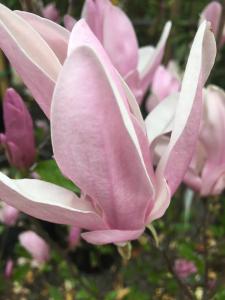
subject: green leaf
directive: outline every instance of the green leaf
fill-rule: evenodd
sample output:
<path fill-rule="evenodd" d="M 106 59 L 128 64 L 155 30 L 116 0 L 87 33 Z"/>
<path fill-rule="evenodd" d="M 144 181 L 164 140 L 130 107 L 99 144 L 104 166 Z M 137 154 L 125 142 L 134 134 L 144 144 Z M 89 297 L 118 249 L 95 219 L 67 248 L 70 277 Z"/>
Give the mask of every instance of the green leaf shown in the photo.
<path fill-rule="evenodd" d="M 33 171 L 37 173 L 41 178 L 41 179 L 58 185 L 68 189 L 78 194 L 80 193 L 80 192 L 79 188 L 75 186 L 75 184 L 68 179 L 63 176 L 56 163 L 55 160 L 45 160 L 47 161 L 43 161 L 37 164 Z"/>
<path fill-rule="evenodd" d="M 49 287 L 49 292 L 51 299 L 56 300 L 62 300 L 64 299 L 62 294 L 58 288 L 51 286 L 53 287 Z"/>

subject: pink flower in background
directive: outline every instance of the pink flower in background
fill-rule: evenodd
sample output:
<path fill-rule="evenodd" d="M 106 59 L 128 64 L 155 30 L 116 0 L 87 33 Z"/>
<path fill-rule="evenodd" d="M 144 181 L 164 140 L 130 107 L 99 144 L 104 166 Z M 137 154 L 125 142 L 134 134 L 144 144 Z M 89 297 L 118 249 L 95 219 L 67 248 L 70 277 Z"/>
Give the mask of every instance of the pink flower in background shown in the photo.
<path fill-rule="evenodd" d="M 6 263 L 5 270 L 4 274 L 5 278 L 9 279 L 12 275 L 14 264 L 13 260 L 11 258 L 7 260 Z"/>
<path fill-rule="evenodd" d="M 200 16 L 200 22 L 201 22 L 205 20 L 209 21 L 211 24 L 212 31 L 214 32 L 215 36 L 217 36 L 219 28 L 220 21 L 222 16 L 222 6 L 220 2 L 216 1 L 212 1 L 205 7 Z M 219 46 L 223 46 L 225 42 L 225 28 L 224 26 Z"/>
<path fill-rule="evenodd" d="M 160 40 L 155 48 L 150 46 L 139 48 L 137 38 L 132 23 L 123 11 L 119 7 L 114 5 L 108 0 L 86 0 L 83 9 L 82 16 L 86 21 L 99 40 L 102 44 L 114 65 L 128 84 L 140 104 L 143 97 L 147 91 L 152 81 L 153 76 L 163 57 L 165 46 L 171 27 L 171 22 L 167 22 L 164 28 Z"/>
<path fill-rule="evenodd" d="M 50 250 L 49 246 L 45 241 L 44 239 L 39 236 L 39 235 L 32 231 L 25 231 L 19 235 L 19 241 L 21 245 L 22 246 L 29 252 L 33 259 L 39 262 L 39 263 L 43 263 L 49 260 L 50 254 Z"/>
<path fill-rule="evenodd" d="M 43 17 L 44 17 L 51 20 L 51 21 L 58 22 L 59 22 L 60 18 L 60 14 L 57 8 L 56 7 L 55 3 L 50 3 L 44 7 L 42 11 L 42 13 Z"/>
<path fill-rule="evenodd" d="M 65 28 L 69 30 L 69 31 L 73 31 L 72 30 L 76 22 L 76 20 L 72 17 L 69 15 L 65 15 L 63 21 L 64 19 L 64 24 Z"/>
<path fill-rule="evenodd" d="M 146 105 L 148 111 L 151 111 L 157 104 L 168 96 L 174 93 L 179 91 L 180 87 L 180 81 L 169 69 L 164 67 L 165 66 L 160 65 L 157 69 L 153 77 L 152 85 L 151 90 L 152 93 L 148 99 Z"/>
<path fill-rule="evenodd" d="M 175 262 L 174 269 L 176 273 L 179 277 L 181 279 L 185 279 L 191 275 L 197 272 L 197 269 L 195 265 L 192 261 L 189 261 L 185 259 L 177 259 Z"/>
<path fill-rule="evenodd" d="M 80 240 L 81 230 L 81 229 L 75 226 L 71 226 L 69 230 L 69 234 L 68 239 L 70 249 L 71 248 L 73 248 L 77 246 Z"/>
<path fill-rule="evenodd" d="M 224 144 L 225 128 L 225 92 L 220 88 L 211 85 L 206 88 L 204 92 L 204 112 L 200 132 L 198 145 L 188 171 L 185 177 L 185 183 L 197 191 L 203 196 L 220 194 L 225 187 L 225 148 Z"/>
<path fill-rule="evenodd" d="M 71 191 L 44 181 L 33 179 L 12 180 L 0 172 L 0 199 L 33 216 L 52 222 L 72 225 L 87 230 L 80 235 L 87 241 L 94 244 L 120 243 L 138 238 L 143 232 L 146 225 L 164 214 L 170 202 L 171 197 L 182 180 L 189 164 L 197 141 L 197 129 L 200 125 L 200 115 L 202 104 L 202 89 L 213 65 L 216 52 L 214 38 L 206 21 L 201 25 L 195 37 L 187 64 L 176 109 L 172 134 L 166 151 L 157 167 L 153 169 L 151 154 L 152 135 L 161 135 L 163 130 L 160 126 L 155 127 L 160 115 L 156 111 L 144 123 L 137 101 L 123 79 L 114 67 L 101 44 L 91 31 L 84 20 L 76 22 L 72 31 L 68 45 L 67 57 L 56 80 L 50 114 L 51 132 L 54 157 L 63 174 L 77 185 L 82 190 L 80 198 Z M 23 36 L 29 25 L 25 29 L 20 17 L 16 17 L 3 7 L 4 13 L 8 14 L 7 22 L 15 25 L 18 21 L 21 25 L 19 34 Z M 0 32 L 4 31 L 5 41 L 3 49 L 15 65 L 15 59 L 10 55 L 12 39 L 4 28 L 0 27 Z M 14 55 L 21 55 L 21 44 L 14 49 Z M 30 62 L 35 55 L 37 61 L 39 52 L 30 53 Z M 22 73 L 26 80 L 30 71 L 22 69 Z M 17 65 L 18 70 L 27 59 L 24 57 Z M 45 75 L 50 73 L 45 64 Z M 45 103 L 48 113 L 51 108 Z M 29 37 L 28 41 L 32 43 L 33 39 Z M 49 85 L 40 86 L 44 89 Z M 29 46 L 25 43 L 23 49 Z"/>
<path fill-rule="evenodd" d="M 36 154 L 35 147 L 33 127 L 33 123 L 30 114 L 25 105 L 23 101 L 19 95 L 14 89 L 10 88 L 6 92 L 3 102 L 3 115 L 4 119 L 5 133 L 0 135 L 0 143 L 5 147 L 8 159 L 10 164 L 20 169 L 27 169 L 34 163 Z"/>
<path fill-rule="evenodd" d="M 19 211 L 15 208 L 3 202 L 1 202 L 0 211 L 0 221 L 5 224 L 9 226 L 11 226 L 15 225 L 18 219 L 19 215 Z"/>

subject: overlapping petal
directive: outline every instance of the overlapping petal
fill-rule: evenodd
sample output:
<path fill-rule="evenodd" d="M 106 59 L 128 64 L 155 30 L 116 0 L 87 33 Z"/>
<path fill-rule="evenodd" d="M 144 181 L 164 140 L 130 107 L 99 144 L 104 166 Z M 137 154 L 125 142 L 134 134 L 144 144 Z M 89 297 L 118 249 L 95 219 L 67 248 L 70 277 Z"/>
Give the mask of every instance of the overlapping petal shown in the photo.
<path fill-rule="evenodd" d="M 47 116 L 49 116 L 50 110 L 50 105 L 55 82 L 61 69 L 61 65 L 58 59 L 54 53 L 38 32 L 33 29 L 24 19 L 4 6 L 0 4 L 0 47 L 8 58 L 10 62 L 17 72 L 22 78 L 24 82 L 30 90 L 36 100 Z"/>
<path fill-rule="evenodd" d="M 2 173 L 0 173 L 0 198 L 9 205 L 10 205 L 34 217 L 44 220 L 56 223 L 74 225 L 79 227 L 93 230 L 107 228 L 100 216 L 94 209 L 91 203 L 83 199 L 79 199 L 73 192 L 53 184 L 38 180 L 30 179 L 12 180 Z"/>
<path fill-rule="evenodd" d="M 54 155 L 62 171 L 92 198 L 96 200 L 104 212 L 110 225 L 115 228 L 128 229 L 138 229 L 143 225 L 146 209 L 151 202 L 152 190 L 147 172 L 144 167 L 144 160 L 140 157 L 142 149 L 136 150 L 139 144 L 129 115 L 117 88 L 107 75 L 103 65 L 94 51 L 85 45 L 74 50 L 65 63 L 57 83 L 53 101 L 51 118 L 52 122 L 52 135 Z M 132 224 L 129 222 L 132 216 Z M 64 155 L 66 150 L 68 155 Z M 85 80 L 86 84 L 82 85 Z"/>

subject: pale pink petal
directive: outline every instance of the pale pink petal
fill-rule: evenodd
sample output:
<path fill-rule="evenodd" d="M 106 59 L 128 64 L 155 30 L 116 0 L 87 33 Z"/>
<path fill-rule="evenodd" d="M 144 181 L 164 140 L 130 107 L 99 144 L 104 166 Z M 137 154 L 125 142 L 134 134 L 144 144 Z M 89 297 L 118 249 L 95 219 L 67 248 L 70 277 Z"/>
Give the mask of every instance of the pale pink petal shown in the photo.
<path fill-rule="evenodd" d="M 82 18 L 84 18 L 89 26 L 101 43 L 103 42 L 103 29 L 104 15 L 107 8 L 112 5 L 109 0 L 86 0 L 83 7 L 82 14 Z"/>
<path fill-rule="evenodd" d="M 160 162 L 157 169 L 157 176 L 160 182 L 163 177 L 169 187 L 171 193 L 172 195 L 182 180 L 190 162 L 196 145 L 201 118 L 202 98 L 202 89 L 214 63 L 216 52 L 216 46 L 214 36 L 210 30 L 208 22 L 204 22 L 199 28 L 194 40 L 190 53 L 185 72 L 175 117 L 173 129 L 169 145 Z M 168 205 L 168 196 L 166 196 L 164 200 L 163 197 L 159 198 L 152 212 L 153 219 L 162 215 Z M 159 190 L 163 188 L 163 183 L 159 183 Z"/>
<path fill-rule="evenodd" d="M 153 94 L 156 95 L 160 102 L 162 100 L 171 94 L 178 91 L 180 87 L 180 84 L 176 77 L 167 69 L 164 66 L 160 65 L 157 69 L 154 75 L 152 83 L 152 89 L 151 89 Z"/>
<path fill-rule="evenodd" d="M 180 94 L 176 93 L 169 96 L 159 103 L 148 115 L 145 120 L 145 124 L 148 138 L 150 144 L 158 137 L 161 135 L 171 132 L 173 128 L 174 124 L 174 119 L 177 107 L 177 104 L 179 99 L 179 95 Z"/>
<path fill-rule="evenodd" d="M 15 11 L 15 13 L 21 17 L 33 27 L 35 31 L 37 31 L 47 43 L 49 46 L 53 51 L 58 58 L 61 63 L 63 63 L 67 55 L 67 51 L 70 33 L 70 32 L 63 27 L 50 20 L 47 19 L 31 13 L 23 11 Z"/>
<path fill-rule="evenodd" d="M 50 183 L 34 179 L 28 179 L 14 180 L 9 178 L 1 172 L 0 175 L 0 199 L 19 210 L 37 218 L 51 222 L 65 224 L 69 224 L 88 229 L 98 229 L 106 227 L 100 217 L 93 208 L 90 202 L 83 199 L 79 199 L 74 193 L 68 190 Z"/>
<path fill-rule="evenodd" d="M 172 24 L 169 20 L 165 25 L 160 39 L 156 47 L 153 52 L 152 48 L 147 48 L 143 51 L 140 49 L 139 55 L 140 59 L 139 65 L 138 69 L 139 69 L 141 83 L 141 87 L 143 92 L 143 94 L 145 94 L 151 83 L 155 72 L 157 68 L 160 64 L 162 60 L 164 53 L 167 40 L 171 29 Z M 151 50 L 149 51 L 149 55 L 150 56 L 146 55 L 146 51 Z"/>
<path fill-rule="evenodd" d="M 122 76 L 126 76 L 130 72 L 137 69 L 138 59 L 138 44 L 135 32 L 131 22 L 124 12 L 120 8 L 110 4 L 106 10 L 104 15 L 103 30 L 103 45 L 111 60 L 114 65 L 119 72 Z M 111 33 L 113 28 L 113 34 Z"/>
<path fill-rule="evenodd" d="M 125 229 L 136 229 L 142 226 L 145 216 L 146 210 L 151 203 L 152 193 L 152 188 L 138 139 L 130 117 L 115 82 L 110 77 L 107 66 L 103 65 L 101 60 L 95 51 L 86 46 L 81 46 L 74 49 L 66 61 L 57 83 L 52 106 L 52 134 L 54 154 L 58 164 L 64 173 L 92 198 L 98 202 L 105 214 L 110 226 Z M 132 225 L 129 221 L 132 216 Z M 65 151 L 70 154 L 65 156 Z"/>
<path fill-rule="evenodd" d="M 137 230 L 103 230 L 88 232 L 82 233 L 81 235 L 83 239 L 90 243 L 99 245 L 103 244 L 116 243 L 122 243 L 133 240 L 137 239 L 144 231 L 144 227 L 143 229 Z"/>
<path fill-rule="evenodd" d="M 8 58 L 10 62 L 17 72 L 22 78 L 24 82 L 30 90 L 36 100 L 47 116 L 49 115 L 51 100 L 56 79 L 61 68 L 60 63 L 52 50 L 50 49 L 48 45 L 34 29 L 18 15 L 1 4 L 0 5 L 0 47 Z"/>
<path fill-rule="evenodd" d="M 19 235 L 19 239 L 21 246 L 23 246 L 27 251 L 27 252 L 31 254 L 32 258 L 39 262 L 39 263 L 43 263 L 49 260 L 50 256 L 50 250 L 49 246 L 43 238 L 41 237 L 36 233 L 32 231 L 25 231 Z"/>
<path fill-rule="evenodd" d="M 215 86 L 210 85 L 206 88 L 204 96 L 205 112 L 205 119 L 203 124 L 203 128 L 201 134 L 201 140 L 204 146 L 206 153 L 206 159 L 202 173 L 202 192 L 204 195 L 209 194 L 221 174 L 223 174 L 225 170 L 225 148 L 224 144 L 225 124 L 225 92 L 221 89 Z"/>

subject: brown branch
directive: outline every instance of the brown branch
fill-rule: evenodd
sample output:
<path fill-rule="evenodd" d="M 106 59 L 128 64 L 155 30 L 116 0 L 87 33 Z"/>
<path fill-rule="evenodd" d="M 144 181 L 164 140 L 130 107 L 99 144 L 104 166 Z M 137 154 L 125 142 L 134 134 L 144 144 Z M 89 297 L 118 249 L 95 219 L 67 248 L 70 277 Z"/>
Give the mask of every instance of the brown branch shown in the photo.
<path fill-rule="evenodd" d="M 204 203 L 203 228 L 203 235 L 204 253 L 204 258 L 203 256 L 204 262 L 204 275 L 203 292 L 203 300 L 208 300 L 208 273 L 209 269 L 208 254 L 208 243 L 207 230 L 209 223 L 209 202 L 207 198 L 201 200 L 205 201 L 204 202 L 203 205 Z"/>

